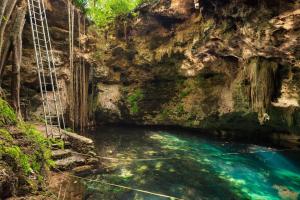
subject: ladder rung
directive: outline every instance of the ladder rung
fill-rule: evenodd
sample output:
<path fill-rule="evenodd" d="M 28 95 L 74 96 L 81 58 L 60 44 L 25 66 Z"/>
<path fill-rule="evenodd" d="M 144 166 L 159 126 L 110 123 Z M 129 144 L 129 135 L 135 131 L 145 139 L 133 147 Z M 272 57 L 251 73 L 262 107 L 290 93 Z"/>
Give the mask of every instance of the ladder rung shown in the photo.
<path fill-rule="evenodd" d="M 38 69 L 38 72 L 41 72 L 39 73 L 44 72 L 48 72 L 53 73 L 57 72 L 57 69 L 56 68 L 54 69 L 49 70 L 45 69 Z M 46 83 L 46 85 L 52 84 L 50 83 Z M 56 85 L 55 82 L 54 85 Z"/>
<path fill-rule="evenodd" d="M 44 34 L 44 32 L 40 32 L 40 31 L 34 29 L 33 31 L 37 33 Z M 42 39 L 39 38 L 35 38 L 40 40 Z"/>
<path fill-rule="evenodd" d="M 51 125 L 50 123 L 49 125 L 57 127 L 59 127 L 58 121 L 51 121 Z"/>
<path fill-rule="evenodd" d="M 34 23 L 33 25 L 37 27 L 38 28 L 44 29 L 42 28 L 45 28 L 41 25 Z"/>
<path fill-rule="evenodd" d="M 43 45 L 37 45 L 44 48 L 49 48 Z"/>
<path fill-rule="evenodd" d="M 47 42 L 48 44 L 49 40 L 47 38 L 45 41 L 44 37 L 42 38 L 36 38 L 34 39 L 39 39 L 39 41 Z M 45 32 L 40 32 L 40 31 L 38 32 L 43 34 Z M 46 36 L 47 36 L 47 35 L 46 34 Z"/>
<path fill-rule="evenodd" d="M 43 26 L 37 24 L 33 24 L 33 25 L 38 27 L 43 28 Z"/>
<path fill-rule="evenodd" d="M 48 126 L 57 127 L 61 127 L 58 125 L 52 125 L 54 124 Z"/>
<path fill-rule="evenodd" d="M 57 85 L 53 82 L 53 84 L 51 83 L 44 83 L 44 85 Z"/>
<path fill-rule="evenodd" d="M 40 0 L 32 0 L 32 2 L 40 3 Z"/>
<path fill-rule="evenodd" d="M 47 115 L 44 117 L 49 118 L 59 118 L 55 115 L 50 115 L 52 116 Z"/>
<path fill-rule="evenodd" d="M 36 33 L 44 34 L 43 30 L 34 29 L 32 30 Z M 45 40 L 42 38 L 37 38 L 39 37 L 35 38 L 37 40 Z"/>
<path fill-rule="evenodd" d="M 49 52 L 49 50 L 47 51 L 43 49 L 41 49 L 42 54 L 43 53 L 45 53 Z"/>
<path fill-rule="evenodd" d="M 49 93 L 49 96 L 50 94 L 51 96 L 50 92 L 51 94 L 53 91 L 45 91 L 47 90 L 43 91 L 44 94 Z M 48 101 L 54 101 L 54 99 L 52 98 L 47 98 Z M 45 96 L 44 99 L 46 100 Z M 55 92 L 56 92 L 55 90 L 54 93 Z M 56 100 L 57 100 L 57 99 L 56 98 Z"/>
<path fill-rule="evenodd" d="M 40 21 L 44 21 L 45 18 L 43 17 L 40 18 L 42 19 L 38 18 L 34 18 L 33 16 L 34 19 Z"/>
<path fill-rule="evenodd" d="M 39 7 L 38 7 L 32 3 L 29 3 L 31 7 L 31 8 L 35 8 L 39 9 Z M 33 10 L 35 9 L 30 9 Z"/>
<path fill-rule="evenodd" d="M 36 4 L 34 5 L 39 5 L 40 7 L 40 3 L 41 2 L 37 1 L 32 0 L 33 3 L 30 4 L 38 3 Z M 42 6 L 41 7 L 42 9 Z M 38 6 L 38 8 L 39 8 L 39 7 Z"/>
<path fill-rule="evenodd" d="M 47 91 L 49 90 L 45 91 L 47 90 L 43 91 L 43 93 L 50 93 L 54 91 Z M 47 100 L 55 101 L 54 100 L 53 98 L 49 98 L 48 96 Z M 55 90 L 54 92 L 56 92 Z M 56 100 L 57 100 L 57 99 L 56 98 Z"/>
<path fill-rule="evenodd" d="M 44 11 L 40 12 L 42 13 L 33 11 L 34 14 L 43 15 L 44 13 Z"/>

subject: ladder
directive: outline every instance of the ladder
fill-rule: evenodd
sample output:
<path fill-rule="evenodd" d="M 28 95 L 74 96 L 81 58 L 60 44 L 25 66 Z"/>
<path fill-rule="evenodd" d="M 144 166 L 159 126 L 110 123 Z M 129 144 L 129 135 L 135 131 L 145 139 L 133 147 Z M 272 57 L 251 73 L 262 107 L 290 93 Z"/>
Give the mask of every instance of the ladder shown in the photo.
<path fill-rule="evenodd" d="M 34 46 L 37 71 L 40 89 L 42 100 L 44 119 L 46 130 L 46 134 L 48 138 L 63 138 L 63 129 L 65 129 L 65 124 L 60 93 L 60 88 L 58 84 L 56 69 L 54 59 L 49 32 L 48 24 L 45 9 L 44 0 L 28 0 L 28 6 Z"/>

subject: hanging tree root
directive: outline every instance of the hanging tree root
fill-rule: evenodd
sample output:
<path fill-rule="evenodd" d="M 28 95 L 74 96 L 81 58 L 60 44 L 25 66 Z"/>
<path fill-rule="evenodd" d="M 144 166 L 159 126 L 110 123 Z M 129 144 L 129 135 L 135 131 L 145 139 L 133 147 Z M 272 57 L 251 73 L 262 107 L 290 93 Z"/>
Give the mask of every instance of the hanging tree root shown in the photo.
<path fill-rule="evenodd" d="M 0 15 L 1 19 L 0 26 L 0 81 L 6 62 L 12 53 L 12 66 L 11 89 L 11 97 L 12 105 L 16 111 L 19 117 L 21 117 L 20 104 L 20 71 L 22 56 L 22 34 L 25 22 L 25 17 L 27 9 L 27 5 L 25 0 L 12 0 L 8 2 L 7 0 L 3 0 L 0 4 Z"/>

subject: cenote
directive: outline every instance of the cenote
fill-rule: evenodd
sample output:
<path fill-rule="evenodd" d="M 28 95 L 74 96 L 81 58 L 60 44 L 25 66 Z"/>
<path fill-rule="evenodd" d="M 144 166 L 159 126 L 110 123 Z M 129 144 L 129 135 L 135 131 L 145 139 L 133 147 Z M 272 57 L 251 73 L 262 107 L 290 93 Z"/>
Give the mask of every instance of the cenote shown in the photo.
<path fill-rule="evenodd" d="M 106 171 L 100 173 L 87 176 L 87 180 L 83 182 L 85 189 L 85 199 L 91 200 L 95 199 L 146 200 L 180 199 L 191 200 L 211 199 L 230 200 L 250 199 L 259 200 L 275 200 L 286 199 L 295 200 L 299 199 L 300 187 L 300 159 L 298 150 L 284 150 L 271 147 L 253 144 L 220 140 L 197 135 L 181 130 L 165 130 L 137 127 L 133 128 L 125 127 L 106 127 L 100 129 L 93 134 L 99 155 L 103 156 Z M 130 190 L 107 184 L 114 184 L 137 189 L 143 191 Z M 163 197 L 154 194 L 166 195 L 170 197 Z M 151 192 L 156 194 L 145 193 L 141 191 Z"/>
<path fill-rule="evenodd" d="M 114 200 L 300 200 L 300 0 L 0 0 L 0 199 Z"/>

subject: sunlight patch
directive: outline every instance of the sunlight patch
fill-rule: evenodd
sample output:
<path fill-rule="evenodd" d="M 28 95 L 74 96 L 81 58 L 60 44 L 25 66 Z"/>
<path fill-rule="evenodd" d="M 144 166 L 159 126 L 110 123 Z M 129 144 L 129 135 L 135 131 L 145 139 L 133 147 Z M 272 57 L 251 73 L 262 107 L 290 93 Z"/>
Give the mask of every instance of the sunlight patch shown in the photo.
<path fill-rule="evenodd" d="M 131 178 L 133 175 L 131 171 L 125 168 L 123 168 L 122 167 L 121 172 L 119 176 L 119 177 L 124 178 Z"/>

